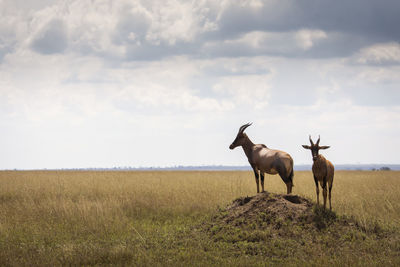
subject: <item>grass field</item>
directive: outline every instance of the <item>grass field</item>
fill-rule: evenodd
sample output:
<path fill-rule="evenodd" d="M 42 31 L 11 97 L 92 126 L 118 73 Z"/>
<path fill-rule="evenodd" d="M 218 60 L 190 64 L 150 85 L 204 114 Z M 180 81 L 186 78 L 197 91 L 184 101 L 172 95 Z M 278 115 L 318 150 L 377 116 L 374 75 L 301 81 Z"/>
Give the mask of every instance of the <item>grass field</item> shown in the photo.
<path fill-rule="evenodd" d="M 318 242 L 311 241 L 304 253 L 286 248 L 296 248 L 292 243 L 297 241 L 287 239 L 271 240 L 266 238 L 251 242 L 239 242 L 217 241 L 199 226 L 207 222 L 221 209 L 238 197 L 255 195 L 256 186 L 251 172 L 153 172 L 33 171 L 1 171 L 0 176 L 0 266 L 87 265 L 187 266 L 228 265 L 239 266 L 275 264 L 280 265 L 317 265 L 321 264 L 346 265 L 400 265 L 400 172 L 339 171 L 335 173 L 332 201 L 333 209 L 338 216 L 353 216 L 364 233 L 350 234 L 343 246 L 339 244 L 328 251 L 320 245 L 327 240 L 325 248 L 331 247 L 330 228 L 321 233 Z M 311 172 L 295 172 L 295 185 L 293 193 L 315 200 L 315 188 Z M 287 189 L 278 176 L 266 176 L 266 191 L 284 193 Z M 255 255 L 247 252 L 267 247 L 271 250 Z"/>

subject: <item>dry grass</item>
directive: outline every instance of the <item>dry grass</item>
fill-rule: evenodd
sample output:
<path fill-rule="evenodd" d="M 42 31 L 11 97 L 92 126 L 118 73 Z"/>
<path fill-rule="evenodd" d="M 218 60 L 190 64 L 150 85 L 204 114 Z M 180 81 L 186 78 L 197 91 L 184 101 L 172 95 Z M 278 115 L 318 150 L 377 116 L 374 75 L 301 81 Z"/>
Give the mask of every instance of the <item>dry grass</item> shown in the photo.
<path fill-rule="evenodd" d="M 167 244 L 172 230 L 176 233 L 201 216 L 212 213 L 219 206 L 224 206 L 237 197 L 255 194 L 256 187 L 252 173 L 248 172 L 118 172 L 66 171 L 1 171 L 0 176 L 0 265 L 14 265 L 93 264 L 137 262 L 150 265 L 154 262 L 163 262 L 162 254 L 149 254 L 148 249 L 149 244 L 162 242 L 160 238 Z M 339 214 L 352 215 L 367 227 L 377 221 L 383 226 L 400 228 L 400 172 L 355 172 L 337 171 L 335 175 L 332 200 L 333 209 Z M 311 172 L 295 172 L 294 194 L 299 194 L 315 200 L 315 188 Z M 266 190 L 284 194 L 286 187 L 278 176 L 266 176 Z M 160 247 L 164 252 L 169 248 Z"/>
<path fill-rule="evenodd" d="M 0 172 L 0 186 L 1 214 L 11 217 L 21 215 L 25 218 L 38 214 L 50 214 L 69 217 L 75 213 L 83 215 L 94 212 L 99 216 L 108 216 L 119 212 L 127 205 L 137 209 L 137 215 L 143 216 L 147 211 L 165 213 L 186 213 L 207 211 L 228 203 L 233 199 L 245 195 L 255 195 L 255 183 L 252 173 L 248 172 L 122 172 L 48 171 L 28 171 L 26 172 Z M 332 198 L 334 211 L 355 216 L 361 220 L 377 219 L 383 222 L 400 224 L 400 172 L 337 171 L 335 175 Z M 316 197 L 314 183 L 311 172 L 296 172 L 294 193 L 311 198 L 315 201 Z M 285 187 L 279 176 L 266 176 L 265 186 L 267 191 L 284 193 Z M 322 191 L 320 197 L 322 203 Z"/>

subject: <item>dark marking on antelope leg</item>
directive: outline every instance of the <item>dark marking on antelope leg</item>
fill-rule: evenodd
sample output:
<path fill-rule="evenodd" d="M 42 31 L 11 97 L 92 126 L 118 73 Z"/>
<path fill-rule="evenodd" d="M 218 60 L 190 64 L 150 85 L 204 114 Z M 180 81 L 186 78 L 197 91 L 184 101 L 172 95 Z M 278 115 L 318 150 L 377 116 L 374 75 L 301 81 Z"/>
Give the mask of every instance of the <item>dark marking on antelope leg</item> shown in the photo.
<path fill-rule="evenodd" d="M 260 171 L 261 183 L 262 192 L 264 192 L 264 173 Z"/>
<path fill-rule="evenodd" d="M 324 205 L 324 209 L 326 209 L 327 192 L 326 178 L 325 176 L 323 180 L 323 186 L 322 184 L 323 191 Z"/>
<path fill-rule="evenodd" d="M 292 182 L 288 182 L 287 184 L 286 182 L 287 190 L 287 194 L 290 194 L 292 192 L 292 188 L 293 184 Z"/>
<path fill-rule="evenodd" d="M 258 170 L 255 169 L 257 168 L 253 168 L 254 173 L 255 175 L 255 179 L 257 187 L 257 193 L 259 193 L 259 175 Z"/>
<path fill-rule="evenodd" d="M 318 181 L 315 175 L 314 174 L 314 179 L 316 188 L 317 200 L 317 205 L 319 205 L 319 188 Z"/>
<path fill-rule="evenodd" d="M 332 210 L 331 205 L 331 197 L 332 183 L 329 187 L 329 202 L 330 210 Z"/>
<path fill-rule="evenodd" d="M 288 194 L 290 194 L 292 191 L 293 185 L 294 187 L 293 181 L 294 173 L 293 168 L 292 168 L 288 177 L 288 178 L 290 181 L 290 183 L 287 183 Z"/>

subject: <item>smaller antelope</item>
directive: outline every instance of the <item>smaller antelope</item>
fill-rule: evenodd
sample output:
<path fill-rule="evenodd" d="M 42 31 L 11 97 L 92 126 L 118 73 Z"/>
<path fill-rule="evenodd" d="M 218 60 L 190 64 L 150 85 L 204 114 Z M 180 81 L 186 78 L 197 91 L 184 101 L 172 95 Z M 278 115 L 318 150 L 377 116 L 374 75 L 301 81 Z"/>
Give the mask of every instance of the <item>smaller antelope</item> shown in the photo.
<path fill-rule="evenodd" d="M 320 136 L 317 141 L 315 145 L 309 135 L 309 140 L 312 146 L 305 145 L 301 145 L 306 149 L 310 149 L 312 154 L 313 162 L 312 168 L 315 184 L 316 185 L 317 203 L 319 206 L 319 193 L 318 180 L 323 190 L 324 204 L 324 209 L 326 208 L 327 188 L 327 183 L 329 187 L 329 205 L 331 211 L 331 192 L 333 183 L 334 173 L 334 167 L 332 163 L 323 156 L 319 154 L 319 149 L 327 149 L 331 146 L 319 146 Z"/>

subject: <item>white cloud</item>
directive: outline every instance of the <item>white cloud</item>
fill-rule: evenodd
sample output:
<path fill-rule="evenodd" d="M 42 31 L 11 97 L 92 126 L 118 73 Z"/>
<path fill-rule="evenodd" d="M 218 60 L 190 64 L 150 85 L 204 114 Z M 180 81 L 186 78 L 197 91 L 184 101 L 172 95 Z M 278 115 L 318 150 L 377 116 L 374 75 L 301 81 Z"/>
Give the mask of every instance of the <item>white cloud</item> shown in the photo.
<path fill-rule="evenodd" d="M 377 44 L 361 49 L 356 58 L 356 62 L 364 64 L 377 64 L 396 63 L 396 64 L 400 63 L 400 44 L 396 42 L 391 42 L 389 43 L 381 43 Z"/>
<path fill-rule="evenodd" d="M 204 49 L 208 54 L 210 52 L 216 55 L 234 55 L 241 56 L 270 54 L 268 55 L 278 55 L 287 56 L 302 53 L 311 49 L 323 40 L 328 38 L 328 35 L 324 31 L 318 30 L 303 29 L 298 31 L 282 32 L 251 31 L 244 34 L 235 39 L 210 41 L 205 44 Z"/>
<path fill-rule="evenodd" d="M 314 46 L 316 42 L 327 38 L 327 34 L 324 31 L 318 30 L 303 29 L 298 31 L 297 31 L 295 35 L 295 39 L 297 40 L 299 45 L 305 50 L 308 50 Z"/>
<path fill-rule="evenodd" d="M 233 76 L 221 77 L 217 83 L 212 87 L 215 92 L 223 97 L 228 97 L 233 99 L 237 103 L 241 105 L 245 104 L 249 106 L 258 109 L 262 108 L 268 105 L 270 94 L 269 90 L 270 86 L 269 82 L 271 77 L 268 75 L 242 75 L 238 76 Z"/>
<path fill-rule="evenodd" d="M 391 84 L 396 84 L 400 83 L 400 75 L 399 77 L 400 69 L 400 65 L 392 65 L 394 66 L 383 67 L 379 67 L 367 68 L 363 69 L 356 73 L 354 80 L 351 81 L 352 86 L 356 87 L 362 84 L 373 84 L 373 86 L 378 86 L 382 84 L 388 85 Z"/>
<path fill-rule="evenodd" d="M 60 52 L 68 48 L 67 52 L 75 52 L 86 55 L 90 53 L 120 59 L 124 59 L 128 50 L 134 47 L 140 46 L 144 49 L 152 49 L 151 46 L 161 46 L 160 50 L 165 46 L 173 46 L 179 43 L 193 43 L 198 36 L 206 32 L 215 31 L 217 27 L 214 20 L 208 16 L 211 11 L 207 6 L 207 2 L 165 1 L 156 0 L 147 2 L 123 0 L 119 1 L 103 0 L 101 1 L 69 1 L 62 4 L 54 4 L 39 8 L 23 8 L 18 4 L 9 4 L 3 3 L 0 31 L 0 50 L 13 46 L 20 49 L 28 49 L 31 45 L 37 52 L 44 53 Z"/>
<path fill-rule="evenodd" d="M 164 41 L 173 46 L 177 41 L 192 42 L 198 34 L 207 29 L 203 29 L 204 14 L 202 9 L 194 3 L 173 1 L 158 1 L 153 7 L 153 12 L 152 25 L 150 31 L 147 36 L 148 40 L 153 43 L 159 43 L 160 41 Z"/>
<path fill-rule="evenodd" d="M 96 57 L 81 57 L 77 59 L 68 55 L 42 55 L 31 52 L 25 52 L 8 55 L 0 70 L 3 85 L 2 92 L 8 102 L 7 106 L 21 107 L 19 114 L 35 121 L 53 119 L 59 116 L 69 121 L 89 119 L 97 114 L 121 111 L 131 113 L 140 110 L 144 112 L 153 110 L 159 113 L 166 109 L 170 109 L 172 113 L 181 112 L 223 112 L 234 108 L 234 103 L 229 99 L 218 99 L 213 96 L 199 96 L 191 86 L 191 78 L 199 74 L 200 68 L 194 63 L 185 58 L 172 58 L 158 62 L 149 62 L 126 64 L 121 67 L 107 67 L 103 60 Z M 20 79 L 21 75 L 25 79 Z"/>

